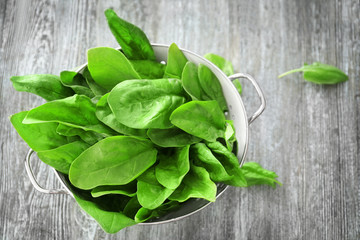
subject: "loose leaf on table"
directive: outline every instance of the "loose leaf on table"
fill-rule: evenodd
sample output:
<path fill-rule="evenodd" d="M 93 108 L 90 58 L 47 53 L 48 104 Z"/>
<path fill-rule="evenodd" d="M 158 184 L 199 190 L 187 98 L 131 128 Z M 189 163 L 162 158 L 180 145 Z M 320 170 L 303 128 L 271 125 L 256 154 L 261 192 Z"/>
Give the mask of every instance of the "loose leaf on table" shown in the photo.
<path fill-rule="evenodd" d="M 145 208 L 150 209 L 154 209 L 160 206 L 174 191 L 174 190 L 165 187 L 159 183 L 156 177 L 155 172 L 155 167 L 151 167 L 140 176 L 138 177 L 137 190 L 137 197 L 140 204 Z"/>
<path fill-rule="evenodd" d="M 27 111 L 23 111 L 13 115 L 9 118 L 12 124 L 22 139 L 35 151 L 40 151 L 52 149 L 56 148 L 60 146 L 68 143 L 67 137 L 59 135 L 56 131 L 59 123 L 52 123 L 54 122 L 46 123 L 24 124 L 22 123 L 24 119 L 28 113 Z"/>
<path fill-rule="evenodd" d="M 198 72 L 199 82 L 201 86 L 201 87 L 206 94 L 208 96 L 212 99 L 210 100 L 216 100 L 219 104 L 221 108 L 223 111 L 227 110 L 227 106 L 225 98 L 223 94 L 221 85 L 218 79 L 214 73 L 206 66 L 202 64 L 199 64 L 198 68 Z"/>
<path fill-rule="evenodd" d="M 160 184 L 169 189 L 176 189 L 180 184 L 182 180 L 189 170 L 190 169 L 189 156 L 189 149 L 190 145 L 181 148 L 177 148 L 173 149 L 171 154 L 159 154 L 158 158 L 159 162 L 157 166 L 156 164 L 155 171 L 156 179 Z"/>
<path fill-rule="evenodd" d="M 116 233 L 122 229 L 137 224 L 134 220 L 125 215 L 123 212 L 118 209 L 108 209 L 108 206 L 112 206 L 111 202 L 105 201 L 104 202 L 104 198 L 100 199 L 96 199 L 92 198 L 90 194 L 79 190 L 77 191 L 73 191 L 74 198 L 83 210 L 95 219 L 100 225 L 105 232 L 110 233 Z"/>
<path fill-rule="evenodd" d="M 209 148 L 203 143 L 198 143 L 196 144 L 191 146 L 191 153 L 190 155 L 193 160 L 194 158 L 194 163 L 198 166 L 205 168 L 209 174 L 211 179 L 212 180 L 216 182 L 222 182 L 230 180 L 234 177 L 233 176 L 228 174 L 224 167 L 218 159 L 214 156 Z"/>
<path fill-rule="evenodd" d="M 216 194 L 217 188 L 215 183 L 210 180 L 209 174 L 204 168 L 191 164 L 190 169 L 188 173 L 184 178 L 180 185 L 168 199 L 171 200 L 182 202 L 186 201 L 190 198 L 202 198 L 212 202 L 214 202 L 216 198 Z"/>
<path fill-rule="evenodd" d="M 130 60 L 130 61 L 133 66 L 135 70 L 140 76 L 143 79 L 156 79 L 161 78 L 163 77 L 166 66 L 166 65 L 160 63 L 152 60 Z"/>
<path fill-rule="evenodd" d="M 105 12 L 106 19 L 107 17 L 108 24 L 112 33 L 121 47 L 124 53 L 128 59 L 135 60 L 155 60 L 155 55 L 151 45 L 146 35 L 141 29 L 134 25 L 118 17 L 115 12 L 111 9 L 107 9 Z"/>
<path fill-rule="evenodd" d="M 102 124 L 97 118 L 95 114 L 96 107 L 94 103 L 87 97 L 83 95 L 74 95 L 74 96 L 63 99 L 51 101 L 33 109 L 29 111 L 27 115 L 23 121 L 23 123 L 27 124 L 47 122 L 55 122 L 70 126 L 71 127 L 80 128 L 87 131 L 93 131 L 105 134 L 109 136 L 113 134 L 113 130 Z"/>
<path fill-rule="evenodd" d="M 95 188 L 91 190 L 91 193 L 92 197 L 98 197 L 109 194 L 119 194 L 124 195 L 130 197 L 132 197 L 136 195 L 136 190 L 137 192 L 136 185 L 136 181 L 133 181 L 129 183 L 124 185 L 113 185 L 115 186 L 108 185 L 95 187 Z"/>
<path fill-rule="evenodd" d="M 37 75 L 14 76 L 10 78 L 11 82 L 13 83 L 13 87 L 18 91 L 29 92 L 37 95 L 43 98 L 47 101 L 51 101 L 53 100 L 65 98 L 73 95 L 75 93 L 72 89 L 62 85 L 59 77 L 55 75 L 47 74 L 35 74 Z"/>
<path fill-rule="evenodd" d="M 233 178 L 227 181 L 224 181 L 224 183 L 229 185 L 241 187 L 246 187 L 247 183 L 244 175 L 239 165 L 239 161 L 235 155 L 219 142 L 214 142 L 210 143 L 207 143 L 207 145 L 211 150 L 214 155 L 221 163 L 222 164 L 229 175 L 233 176 Z"/>
<path fill-rule="evenodd" d="M 85 142 L 91 145 L 92 145 L 106 137 L 106 135 L 92 131 L 86 131 L 80 128 L 68 126 L 63 124 L 59 124 L 56 130 L 57 133 L 61 135 L 69 137 L 78 136 Z"/>
<path fill-rule="evenodd" d="M 175 78 L 181 79 L 183 70 L 188 60 L 187 59 L 183 53 L 178 47 L 175 43 L 172 43 L 169 48 L 168 52 L 167 61 L 167 65 L 166 65 L 164 77 Z"/>
<path fill-rule="evenodd" d="M 201 141 L 201 139 L 192 135 L 189 134 L 178 128 L 174 127 L 166 129 L 150 129 L 147 131 L 147 135 L 148 135 L 152 142 L 159 146 L 164 147 L 184 147 L 184 146 L 193 144 Z"/>
<path fill-rule="evenodd" d="M 318 84 L 335 84 L 346 81 L 348 80 L 348 76 L 343 72 L 339 69 L 337 67 L 317 62 L 314 62 L 314 63 L 310 65 L 306 64 L 302 67 L 297 69 L 291 70 L 282 74 L 277 77 L 280 78 L 292 73 L 299 72 L 303 72 L 303 76 L 305 80 Z"/>
<path fill-rule="evenodd" d="M 145 222 L 146 221 L 152 218 L 154 218 L 162 216 L 167 213 L 176 209 L 180 207 L 180 203 L 176 201 L 168 201 L 157 208 L 153 210 L 147 209 L 143 207 L 138 210 L 134 218 L 137 223 Z"/>
<path fill-rule="evenodd" d="M 188 133 L 200 138 L 204 139 L 210 142 L 216 141 L 217 138 L 224 136 L 225 128 L 225 118 L 223 113 L 216 101 L 192 101 L 182 105 L 173 111 L 170 117 L 171 123 Z"/>
<path fill-rule="evenodd" d="M 157 151 L 149 140 L 136 137 L 124 136 L 115 136 L 111 137 L 108 137 L 100 141 L 83 152 L 72 164 L 70 168 L 69 177 L 72 184 L 77 187 L 85 190 L 94 188 L 103 185 L 123 185 L 132 181 L 154 164 L 156 160 Z"/>
<path fill-rule="evenodd" d="M 241 170 L 245 177 L 247 181 L 247 186 L 258 185 L 266 184 L 272 186 L 274 189 L 276 186 L 276 184 L 283 185 L 278 181 L 275 179 L 279 176 L 276 173 L 265 169 L 261 167 L 261 165 L 255 162 L 245 162 L 241 168 Z"/>
<path fill-rule="evenodd" d="M 60 74 L 60 79 L 63 85 L 72 88 L 75 93 L 81 95 L 85 95 L 91 98 L 95 96 L 91 89 L 89 87 L 87 83 L 85 78 L 83 77 L 81 73 L 76 72 L 72 71 L 62 71 Z"/>
<path fill-rule="evenodd" d="M 96 107 L 96 115 L 99 120 L 119 133 L 127 135 L 138 136 L 147 138 L 146 129 L 136 129 L 128 127 L 117 120 L 114 114 L 111 110 L 107 100 L 109 95 L 109 93 L 101 97 L 99 101 L 97 102 Z"/>
<path fill-rule="evenodd" d="M 187 62 L 183 70 L 182 75 L 182 79 L 181 77 L 183 87 L 187 93 L 191 96 L 193 100 L 212 100 L 205 92 L 200 83 L 199 78 L 198 71 L 198 67 L 192 62 Z"/>
<path fill-rule="evenodd" d="M 68 175 L 70 167 L 70 166 L 73 161 L 85 150 L 90 146 L 90 145 L 82 141 L 75 141 L 61 146 L 54 149 L 46 150 L 37 152 L 37 154 L 40 160 L 54 168 L 58 171 Z"/>
<path fill-rule="evenodd" d="M 88 85 L 94 94 L 96 96 L 100 95 L 101 96 L 107 93 L 108 91 L 96 83 L 92 77 L 89 70 L 87 66 L 82 70 L 82 74 L 86 81 Z"/>
<path fill-rule="evenodd" d="M 126 57 L 119 51 L 115 49 L 107 47 L 96 47 L 88 50 L 87 54 L 88 58 L 88 68 L 90 72 L 92 77 L 96 83 L 105 89 L 110 91 L 111 89 L 119 83 L 125 80 L 134 79 L 141 79 L 140 75 L 136 72 L 132 65 Z"/>
<path fill-rule="evenodd" d="M 184 92 L 179 79 L 156 79 L 154 80 L 137 80 L 125 81 L 117 85 L 110 93 L 108 100 L 109 105 L 117 120 L 128 127 L 141 129 L 154 128 L 164 129 L 172 126 L 172 125 L 169 119 L 171 113 L 179 106 L 185 102 Z"/>

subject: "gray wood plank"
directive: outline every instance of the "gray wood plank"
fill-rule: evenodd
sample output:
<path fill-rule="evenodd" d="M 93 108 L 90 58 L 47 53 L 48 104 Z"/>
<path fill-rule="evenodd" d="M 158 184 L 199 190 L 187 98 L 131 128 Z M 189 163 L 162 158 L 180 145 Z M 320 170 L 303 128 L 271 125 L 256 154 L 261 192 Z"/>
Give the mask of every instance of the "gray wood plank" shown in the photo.
<path fill-rule="evenodd" d="M 360 78 L 360 0 L 276 1 L 164 1 L 96 1 L 8 0 L 0 2 L 0 104 L 1 108 L 0 115 L 0 239 L 349 239 L 360 239 L 360 234 Z M 232 61 L 237 72 L 249 73 L 255 77 L 263 89 L 268 103 L 266 111 L 250 127 L 250 141 L 247 160 L 258 162 L 266 168 L 276 171 L 284 185 L 275 189 L 264 186 L 258 186 L 247 189 L 229 188 L 220 199 L 199 213 L 174 223 L 152 226 L 135 226 L 125 229 L 114 235 L 105 234 L 94 220 L 81 211 L 72 198 L 65 196 L 40 194 L 32 187 L 26 175 L 23 162 L 27 147 L 14 130 L 8 120 L 9 115 L 35 107 L 43 103 L 41 99 L 30 94 L 15 92 L 9 80 L 10 76 L 37 73 L 47 73 L 58 74 L 61 70 L 74 68 L 86 61 L 86 49 L 97 46 L 118 46 L 108 29 L 103 12 L 108 7 L 114 8 L 121 17 L 141 27 L 152 42 L 169 44 L 175 42 L 180 46 L 200 54 L 211 52 L 219 54 Z M 299 73 L 277 80 L 277 74 L 315 61 L 319 61 L 337 66 L 349 74 L 349 81 L 333 86 L 320 86 L 304 81 Z M 34 159 L 33 163 L 38 180 L 49 188 L 60 187 L 49 168 Z M 256 110 L 259 103 L 255 92 L 249 83 L 244 82 L 243 100 L 249 115 Z"/>

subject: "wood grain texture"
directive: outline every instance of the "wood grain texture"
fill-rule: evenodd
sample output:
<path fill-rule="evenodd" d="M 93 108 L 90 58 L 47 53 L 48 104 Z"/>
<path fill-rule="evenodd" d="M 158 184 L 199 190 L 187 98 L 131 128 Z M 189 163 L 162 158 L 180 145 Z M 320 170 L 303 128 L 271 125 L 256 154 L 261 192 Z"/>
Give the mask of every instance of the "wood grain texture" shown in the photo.
<path fill-rule="evenodd" d="M 0 5 L 0 135 L 0 239 L 219 239 L 360 239 L 360 32 L 360 0 L 274 1 L 208 1 L 204 0 L 194 1 L 74 1 L 36 0 L 1 0 Z M 28 148 L 15 131 L 8 120 L 9 115 L 41 105 L 43 100 L 30 94 L 15 92 L 9 80 L 10 76 L 38 73 L 58 74 L 61 70 L 74 68 L 86 61 L 86 49 L 97 46 L 117 47 L 116 42 L 108 29 L 103 12 L 108 7 L 113 7 L 121 17 L 141 27 L 147 34 L 151 42 L 170 44 L 174 41 L 180 46 L 200 54 L 211 52 L 221 55 L 232 61 L 237 71 L 252 74 L 263 88 L 267 101 L 267 109 L 250 127 L 250 141 L 247 160 L 256 161 L 268 169 L 276 171 L 284 185 L 274 190 L 263 185 L 247 189 L 231 188 L 215 203 L 195 215 L 177 222 L 153 226 L 133 226 L 113 235 L 105 234 L 96 223 L 79 209 L 74 200 L 67 196 L 40 194 L 32 187 L 25 173 L 23 161 Z M 304 62 L 319 61 L 337 66 L 349 74 L 349 81 L 335 86 L 321 86 L 304 81 L 299 73 L 282 79 L 277 79 L 277 75 L 287 70 L 300 67 Z M 37 179 L 48 188 L 59 187 L 54 175 L 44 164 L 34 161 Z M 254 111 L 259 103 L 255 91 L 244 81 L 244 103 L 249 114 Z"/>

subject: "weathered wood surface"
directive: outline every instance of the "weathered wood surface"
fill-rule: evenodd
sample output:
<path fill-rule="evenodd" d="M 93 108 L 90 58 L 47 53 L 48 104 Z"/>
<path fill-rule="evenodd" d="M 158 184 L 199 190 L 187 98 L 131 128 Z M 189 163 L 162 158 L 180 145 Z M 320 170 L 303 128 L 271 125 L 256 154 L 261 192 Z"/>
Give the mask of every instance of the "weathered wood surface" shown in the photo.
<path fill-rule="evenodd" d="M 360 80 L 360 0 L 278 1 L 174 1 L 104 1 L 0 0 L 0 105 L 1 160 L 0 175 L 0 239 L 275 239 L 360 239 Z M 268 103 L 266 111 L 250 128 L 250 143 L 247 159 L 259 162 L 266 168 L 276 171 L 284 185 L 275 189 L 263 186 L 246 189 L 231 188 L 214 204 L 195 215 L 177 222 L 154 226 L 133 226 L 114 235 L 105 234 L 90 217 L 84 214 L 69 196 L 41 194 L 32 187 L 25 172 L 23 161 L 28 148 L 8 122 L 8 115 L 40 105 L 44 101 L 33 95 L 16 92 L 9 81 L 10 76 L 37 73 L 49 73 L 58 74 L 61 70 L 70 69 L 86 61 L 86 49 L 97 46 L 117 46 L 106 24 L 103 12 L 107 7 L 112 7 L 124 18 L 143 28 L 152 42 L 167 43 L 176 42 L 179 46 L 201 54 L 212 52 L 223 56 L 232 61 L 237 71 L 252 74 L 263 88 Z M 277 75 L 285 71 L 316 60 L 338 66 L 349 74 L 349 82 L 333 86 L 320 86 L 306 82 L 297 74 L 278 80 Z M 38 179 L 49 188 L 59 186 L 51 171 L 44 164 L 34 163 Z M 257 109 L 258 101 L 255 91 L 248 84 L 244 84 L 244 102 L 249 113 Z"/>

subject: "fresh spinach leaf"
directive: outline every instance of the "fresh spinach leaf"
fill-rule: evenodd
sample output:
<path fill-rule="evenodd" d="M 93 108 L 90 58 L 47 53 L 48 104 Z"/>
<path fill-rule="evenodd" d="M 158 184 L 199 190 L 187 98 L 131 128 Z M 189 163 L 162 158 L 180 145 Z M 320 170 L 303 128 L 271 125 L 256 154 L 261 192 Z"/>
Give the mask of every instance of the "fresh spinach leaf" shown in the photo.
<path fill-rule="evenodd" d="M 89 70 L 87 66 L 82 70 L 82 74 L 86 81 L 90 89 L 91 89 L 95 96 L 101 96 L 107 93 L 108 91 L 96 83 L 92 77 Z"/>
<path fill-rule="evenodd" d="M 175 148 L 170 155 L 159 154 L 158 158 L 159 162 L 155 169 L 155 173 L 157 181 L 163 186 L 169 189 L 176 189 L 180 184 L 182 180 L 189 170 L 190 169 L 189 158 L 189 149 L 190 145 L 180 148 Z"/>
<path fill-rule="evenodd" d="M 171 123 L 188 133 L 200 138 L 204 139 L 210 142 L 216 141 L 217 137 L 223 137 L 225 130 L 225 117 L 217 102 L 215 101 L 192 101 L 182 105 L 173 111 L 170 117 Z"/>
<path fill-rule="evenodd" d="M 175 190 L 173 194 L 170 195 L 168 199 L 180 202 L 184 202 L 190 198 L 202 198 L 212 202 L 214 202 L 216 198 L 216 193 L 217 189 L 215 183 L 210 180 L 209 174 L 204 168 L 191 164 L 190 170 L 183 180 L 179 187 Z"/>
<path fill-rule="evenodd" d="M 83 152 L 71 165 L 69 173 L 69 178 L 72 184 L 76 187 L 87 190 L 102 185 L 123 185 L 129 183 L 140 175 L 156 162 L 157 150 L 154 148 L 152 143 L 148 140 L 136 137 L 124 136 L 114 136 L 112 137 L 108 137 L 100 141 Z"/>
<path fill-rule="evenodd" d="M 137 213 L 142 207 L 139 202 L 136 195 L 129 200 L 129 201 L 124 208 L 123 213 L 124 211 L 124 214 L 132 219 L 134 219 Z"/>
<path fill-rule="evenodd" d="M 139 79 L 141 78 L 135 70 L 129 60 L 119 51 L 115 49 L 107 47 L 96 47 L 88 50 L 87 54 L 88 60 L 88 68 L 95 82 L 103 88 L 110 91 L 111 89 L 119 83 L 125 80 L 134 79 Z"/>
<path fill-rule="evenodd" d="M 187 93 L 191 96 L 193 100 L 212 100 L 204 91 L 200 83 L 198 73 L 198 67 L 192 62 L 187 62 L 183 70 L 182 75 L 182 83 L 183 87 Z"/>
<path fill-rule="evenodd" d="M 145 222 L 146 221 L 153 218 L 159 217 L 172 210 L 178 209 L 177 208 L 181 205 L 176 201 L 168 201 L 157 208 L 153 210 L 147 209 L 143 207 L 138 210 L 134 218 L 137 223 Z"/>
<path fill-rule="evenodd" d="M 81 73 L 70 71 L 62 71 L 60 74 L 60 79 L 63 85 L 72 88 L 73 90 L 76 94 L 88 96 L 90 98 L 94 97 L 95 96 L 91 89 L 89 87 L 85 79 L 82 75 Z"/>
<path fill-rule="evenodd" d="M 86 131 L 82 129 L 69 126 L 63 124 L 59 124 L 56 130 L 57 133 L 61 135 L 69 137 L 78 136 L 80 137 L 80 139 L 89 144 L 92 145 L 106 137 L 107 136 L 93 131 Z"/>
<path fill-rule="evenodd" d="M 261 165 L 255 162 L 245 162 L 241 168 L 241 170 L 245 177 L 247 181 L 247 185 L 248 187 L 254 185 L 260 185 L 264 184 L 269 185 L 275 188 L 277 184 L 281 186 L 282 184 L 278 181 L 275 179 L 279 177 L 278 176 L 275 172 L 267 170 L 261 167 Z"/>
<path fill-rule="evenodd" d="M 170 115 L 172 111 L 185 102 L 184 92 L 180 80 L 174 79 L 156 79 L 154 80 L 137 80 L 125 81 L 117 85 L 110 93 L 108 97 L 108 102 L 112 111 L 119 122 L 129 127 L 141 129 L 154 128 L 164 129 L 172 126 L 169 120 Z"/>
<path fill-rule="evenodd" d="M 214 64 L 221 70 L 225 73 L 225 75 L 229 76 L 234 74 L 233 66 L 231 62 L 218 55 L 210 53 L 204 55 L 204 59 L 205 58 Z"/>
<path fill-rule="evenodd" d="M 52 149 L 56 148 L 60 146 L 68 143 L 67 137 L 57 134 L 56 130 L 59 124 L 53 122 L 47 123 L 24 124 L 22 123 L 29 111 L 24 111 L 10 116 L 10 120 L 12 124 L 22 139 L 35 151 L 40 151 Z"/>
<path fill-rule="evenodd" d="M 224 137 L 226 143 L 226 147 L 227 147 L 229 151 L 232 151 L 233 149 L 233 145 L 235 141 L 236 143 L 235 128 L 232 120 L 226 120 L 226 128 L 225 132 Z"/>
<path fill-rule="evenodd" d="M 314 63 L 310 65 L 306 64 L 302 67 L 297 69 L 291 70 L 282 74 L 277 77 L 280 78 L 292 73 L 299 72 L 303 72 L 303 76 L 305 80 L 318 84 L 335 84 L 343 82 L 348 80 L 348 76 L 342 71 L 336 67 L 318 62 L 314 62 Z"/>
<path fill-rule="evenodd" d="M 148 39 L 145 34 L 141 29 L 134 25 L 118 17 L 115 12 L 111 9 L 107 9 L 105 12 L 106 19 L 107 17 L 108 24 L 112 33 L 121 47 L 124 53 L 128 59 L 135 60 L 155 60 L 155 55 L 153 50 Z"/>
<path fill-rule="evenodd" d="M 159 146 L 164 147 L 184 147 L 184 146 L 193 144 L 201 141 L 201 139 L 192 135 L 189 134 L 178 128 L 174 127 L 166 129 L 150 129 L 147 131 L 147 135 L 148 135 L 152 142 Z"/>
<path fill-rule="evenodd" d="M 158 79 L 163 77 L 166 66 L 166 65 L 160 63 L 152 60 L 130 60 L 131 63 L 135 70 L 140 76 L 143 79 Z"/>
<path fill-rule="evenodd" d="M 165 187 L 159 183 L 156 177 L 155 172 L 155 167 L 151 167 L 140 176 L 138 177 L 137 188 L 137 197 L 139 202 L 143 207 L 151 210 L 156 208 L 160 206 L 174 191 L 174 190 Z"/>
<path fill-rule="evenodd" d="M 168 52 L 167 61 L 167 65 L 166 65 L 164 77 L 181 79 L 183 70 L 188 60 L 187 59 L 183 53 L 178 47 L 175 43 L 172 43 L 169 48 Z"/>
<path fill-rule="evenodd" d="M 108 100 L 109 93 L 108 93 L 103 96 L 100 99 L 96 105 L 96 115 L 99 120 L 119 133 L 122 134 L 133 136 L 147 137 L 146 129 L 137 129 L 128 127 L 117 120 L 114 113 L 111 110 L 107 100 Z"/>
<path fill-rule="evenodd" d="M 52 167 L 56 169 L 56 170 L 65 174 L 69 173 L 70 166 L 73 161 L 85 150 L 90 146 L 90 145 L 82 141 L 75 141 L 58 147 L 53 149 L 36 152 L 40 160 Z"/>
<path fill-rule="evenodd" d="M 222 182 L 230 180 L 234 177 L 233 176 L 228 174 L 224 167 L 218 159 L 214 156 L 209 148 L 203 143 L 198 143 L 191 146 L 191 153 L 190 155 L 193 160 L 194 158 L 194 163 L 198 166 L 205 168 L 209 174 L 211 179 L 212 180 L 216 182 Z"/>
<path fill-rule="evenodd" d="M 37 75 L 14 76 L 10 78 L 11 82 L 13 83 L 13 87 L 18 91 L 29 92 L 37 95 L 43 98 L 47 101 L 51 101 L 53 100 L 65 98 L 70 96 L 74 94 L 74 92 L 72 89 L 62 85 L 59 77 L 55 75 L 45 74 L 35 74 Z"/>
<path fill-rule="evenodd" d="M 109 194 L 119 194 L 124 195 L 130 197 L 132 197 L 136 195 L 136 190 L 137 192 L 136 185 L 136 181 L 133 181 L 129 183 L 124 185 L 113 185 L 115 186 L 108 185 L 95 187 L 95 188 L 91 190 L 91 193 L 92 197 L 98 197 Z"/>

